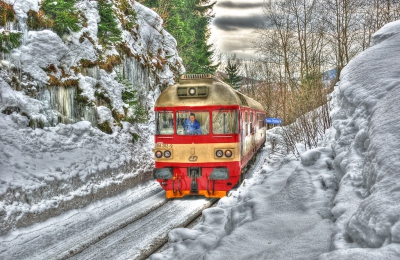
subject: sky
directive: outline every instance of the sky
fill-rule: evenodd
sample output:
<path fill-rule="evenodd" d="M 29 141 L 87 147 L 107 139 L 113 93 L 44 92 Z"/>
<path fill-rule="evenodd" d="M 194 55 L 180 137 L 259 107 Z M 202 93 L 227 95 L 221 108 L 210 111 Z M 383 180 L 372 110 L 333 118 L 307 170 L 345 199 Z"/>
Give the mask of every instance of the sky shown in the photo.
<path fill-rule="evenodd" d="M 252 1 L 240 0 L 218 0 L 214 8 L 215 17 L 211 25 L 211 33 L 210 42 L 215 44 L 216 47 L 223 53 L 230 55 L 236 54 L 239 58 L 251 59 L 257 57 L 256 56 L 252 47 L 251 41 L 257 38 L 257 36 L 254 32 L 254 30 L 263 24 L 263 6 L 264 0 L 256 0 Z"/>
<path fill-rule="evenodd" d="M 201 221 L 191 229 L 179 228 L 169 232 L 169 243 L 164 251 L 153 255 L 152 259 L 203 259 L 259 259 L 400 259 L 400 148 L 400 87 L 400 20 L 387 25 L 373 35 L 371 46 L 355 58 L 342 70 L 339 82 L 332 95 L 332 127 L 325 132 L 325 137 L 317 148 L 307 151 L 302 150 L 303 144 L 297 144 L 301 155 L 285 154 L 285 145 L 280 141 L 279 128 L 269 130 L 265 156 L 261 160 L 258 171 L 228 196 L 220 200 L 215 207 L 205 210 Z M 115 185 L 132 176 L 140 175 L 145 167 L 153 163 L 154 118 L 148 124 L 132 125 L 126 124 L 123 130 L 115 128 L 112 135 L 105 134 L 85 120 L 72 124 L 33 129 L 26 126 L 29 120 L 26 115 L 35 116 L 45 116 L 48 111 L 44 101 L 37 100 L 11 88 L 6 73 L 9 62 L 2 61 L 0 84 L 0 110 L 18 105 L 22 113 L 0 114 L 0 233 L 9 232 L 7 236 L 0 235 L 0 259 L 17 259 L 9 255 L 18 254 L 24 233 L 39 240 L 47 230 L 40 225 L 33 237 L 30 228 L 20 228 L 18 221 L 30 220 L 24 216 L 32 214 L 35 220 L 51 211 L 64 210 L 60 205 L 65 205 L 76 197 L 89 195 L 96 190 Z M 27 69 L 42 79 L 37 62 L 54 59 L 55 64 L 59 59 L 50 48 L 66 48 L 60 40 L 54 41 L 55 35 L 39 31 L 30 33 L 40 47 L 28 43 L 15 53 L 29 53 L 24 55 Z M 110 83 L 110 92 L 120 89 L 112 74 L 101 74 L 102 79 Z M 142 8 L 140 19 L 149 19 L 150 24 L 158 19 L 150 9 Z M 138 143 L 132 144 L 130 130 L 142 136 Z M 84 48 L 81 55 L 88 58 L 92 49 Z M 96 13 L 90 2 L 83 2 L 89 5 L 84 11 Z M 160 92 L 149 92 L 149 99 L 156 99 Z M 124 167 L 128 162 L 137 167 L 126 171 Z M 96 15 L 87 22 L 95 27 Z M 119 94 L 109 95 L 118 104 Z M 278 140 L 278 145 L 272 151 L 272 140 Z M 63 218 L 53 217 L 50 221 L 60 222 Z M 27 252 L 34 252 L 36 248 L 26 248 Z M 90 210 L 91 205 L 83 206 L 83 210 Z M 88 78 L 81 77 L 79 81 L 88 82 Z"/>

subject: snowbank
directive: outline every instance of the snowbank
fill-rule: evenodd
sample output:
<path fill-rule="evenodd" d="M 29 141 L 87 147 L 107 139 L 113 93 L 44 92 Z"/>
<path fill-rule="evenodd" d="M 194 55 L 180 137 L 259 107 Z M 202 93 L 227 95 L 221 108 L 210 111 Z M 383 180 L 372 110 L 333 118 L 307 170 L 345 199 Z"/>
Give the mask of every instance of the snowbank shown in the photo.
<path fill-rule="evenodd" d="M 337 106 L 332 115 L 336 132 L 336 140 L 332 146 L 336 154 L 334 165 L 341 179 L 339 192 L 335 200 L 335 206 L 332 211 L 336 219 L 332 249 L 337 251 L 324 256 L 329 258 L 334 257 L 341 257 L 351 253 L 352 259 L 372 259 L 381 253 L 384 257 L 388 251 L 395 250 L 400 251 L 393 246 L 387 247 L 393 243 L 400 243 L 400 172 L 400 138 L 400 109 L 398 102 L 400 95 L 400 20 L 386 25 L 374 34 L 371 47 L 359 55 L 346 66 L 341 75 L 340 82 L 333 93 Z M 378 248 L 375 250 L 362 249 L 348 250 L 354 248 Z"/>

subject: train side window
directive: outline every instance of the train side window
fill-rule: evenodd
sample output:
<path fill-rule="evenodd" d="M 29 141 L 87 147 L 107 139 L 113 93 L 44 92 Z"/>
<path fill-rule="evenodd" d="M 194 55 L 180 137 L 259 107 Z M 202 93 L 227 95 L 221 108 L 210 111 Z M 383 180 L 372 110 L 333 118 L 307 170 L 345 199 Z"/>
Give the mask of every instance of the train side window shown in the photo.
<path fill-rule="evenodd" d="M 210 130 L 209 121 L 210 113 L 207 111 L 191 111 L 188 110 L 184 111 L 176 111 L 176 127 L 178 135 L 205 135 L 209 134 Z"/>
<path fill-rule="evenodd" d="M 253 111 L 251 111 L 250 114 L 250 128 L 249 126 L 250 130 L 250 133 L 253 134 L 254 134 L 254 129 L 255 131 L 254 126 L 254 122 Z"/>
<path fill-rule="evenodd" d="M 225 110 L 219 109 L 221 110 L 214 110 L 212 113 L 212 130 L 213 134 L 234 134 L 238 133 L 238 110 Z"/>
<path fill-rule="evenodd" d="M 265 127 L 265 115 L 261 113 L 259 113 L 258 116 L 259 128 L 261 128 Z"/>
<path fill-rule="evenodd" d="M 244 125 L 245 133 L 246 137 L 249 133 L 248 128 L 248 111 L 245 111 L 245 120 Z"/>
<path fill-rule="evenodd" d="M 163 135 L 169 135 L 174 133 L 174 116 L 172 111 L 160 111 L 155 113 L 156 123 L 156 134 Z"/>

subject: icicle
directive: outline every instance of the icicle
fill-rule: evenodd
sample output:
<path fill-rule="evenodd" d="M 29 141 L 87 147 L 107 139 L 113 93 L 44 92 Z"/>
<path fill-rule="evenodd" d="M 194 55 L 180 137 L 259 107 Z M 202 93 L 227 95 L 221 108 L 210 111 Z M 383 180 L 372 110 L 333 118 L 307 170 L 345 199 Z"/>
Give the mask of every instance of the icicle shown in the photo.
<path fill-rule="evenodd" d="M 27 18 L 19 18 L 19 23 L 18 23 L 20 31 L 23 33 L 22 38 L 22 45 L 26 45 L 28 34 L 28 28 L 26 22 Z"/>

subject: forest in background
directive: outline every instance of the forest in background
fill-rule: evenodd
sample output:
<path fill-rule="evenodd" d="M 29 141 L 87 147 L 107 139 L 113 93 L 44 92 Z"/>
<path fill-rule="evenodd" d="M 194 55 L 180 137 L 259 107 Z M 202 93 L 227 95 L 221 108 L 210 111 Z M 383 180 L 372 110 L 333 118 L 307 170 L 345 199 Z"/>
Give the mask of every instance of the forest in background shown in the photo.
<path fill-rule="evenodd" d="M 308 148 L 314 147 L 324 134 L 319 129 L 328 129 L 331 125 L 329 114 L 330 110 L 330 94 L 338 80 L 342 69 L 349 63 L 351 59 L 371 45 L 371 36 L 384 25 L 400 18 L 400 0 L 271 0 L 264 3 L 264 25 L 253 32 L 257 34 L 257 40 L 252 43 L 259 57 L 257 60 L 248 60 L 238 59 L 234 56 L 222 55 L 220 71 L 230 80 L 235 76 L 240 76 L 240 82 L 236 82 L 239 86 L 240 91 L 258 101 L 265 107 L 268 117 L 275 117 L 282 118 L 283 124 L 288 126 L 283 129 L 285 138 L 291 149 L 295 149 L 294 144 L 300 141 L 304 142 Z"/>

